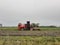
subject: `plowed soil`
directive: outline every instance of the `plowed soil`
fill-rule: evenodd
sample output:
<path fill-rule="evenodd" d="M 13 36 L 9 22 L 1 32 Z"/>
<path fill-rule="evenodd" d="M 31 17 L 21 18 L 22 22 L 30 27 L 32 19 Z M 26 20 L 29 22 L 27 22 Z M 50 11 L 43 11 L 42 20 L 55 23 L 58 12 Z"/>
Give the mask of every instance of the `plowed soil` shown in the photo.
<path fill-rule="evenodd" d="M 4 30 L 0 30 L 0 36 L 9 36 L 7 35 L 12 36 L 60 36 L 60 31 L 14 31 Z"/>

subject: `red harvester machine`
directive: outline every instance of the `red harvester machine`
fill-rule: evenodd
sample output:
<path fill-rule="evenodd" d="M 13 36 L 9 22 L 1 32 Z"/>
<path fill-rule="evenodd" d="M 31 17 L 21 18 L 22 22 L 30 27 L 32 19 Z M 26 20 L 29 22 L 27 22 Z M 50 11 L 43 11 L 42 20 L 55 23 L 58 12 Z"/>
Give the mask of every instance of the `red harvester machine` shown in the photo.
<path fill-rule="evenodd" d="M 30 21 L 26 21 L 28 22 L 25 24 L 23 24 L 19 23 L 18 26 L 18 30 L 21 30 L 19 31 L 24 30 L 39 30 L 41 29 L 37 27 L 33 27 L 30 23 Z"/>
<path fill-rule="evenodd" d="M 19 23 L 18 26 L 18 30 L 30 30 L 31 29 L 30 22 L 31 21 L 27 21 L 27 22 L 28 23 L 24 24 Z"/>

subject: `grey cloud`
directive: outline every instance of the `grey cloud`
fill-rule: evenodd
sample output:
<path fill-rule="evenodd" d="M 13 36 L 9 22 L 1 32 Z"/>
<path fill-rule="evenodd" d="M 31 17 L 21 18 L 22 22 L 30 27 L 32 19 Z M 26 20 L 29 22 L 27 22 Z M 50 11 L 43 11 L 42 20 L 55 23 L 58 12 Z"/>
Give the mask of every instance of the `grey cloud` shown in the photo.
<path fill-rule="evenodd" d="M 28 20 L 30 20 L 32 22 L 40 23 L 40 25 L 55 25 L 60 26 L 60 0 L 0 0 L 0 23 L 2 23 L 4 25 L 13 25 L 11 26 L 16 25 L 20 22 L 24 23 Z"/>

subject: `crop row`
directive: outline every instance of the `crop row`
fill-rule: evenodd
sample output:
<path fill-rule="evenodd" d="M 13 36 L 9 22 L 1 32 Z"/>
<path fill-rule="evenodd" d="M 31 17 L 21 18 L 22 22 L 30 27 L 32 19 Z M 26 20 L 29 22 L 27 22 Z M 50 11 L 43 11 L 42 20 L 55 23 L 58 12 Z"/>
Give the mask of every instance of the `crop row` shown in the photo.
<path fill-rule="evenodd" d="M 23 37 L 19 36 L 18 37 L 16 36 L 4 36 L 6 37 L 3 36 L 1 37 L 0 38 L 0 45 L 60 45 L 60 37 L 34 37 L 32 36 L 33 37 L 26 36 L 28 37 L 22 36 Z M 15 37 L 15 38 L 14 39 L 14 37 Z M 18 40 L 18 38 L 19 38 L 19 39 Z"/>

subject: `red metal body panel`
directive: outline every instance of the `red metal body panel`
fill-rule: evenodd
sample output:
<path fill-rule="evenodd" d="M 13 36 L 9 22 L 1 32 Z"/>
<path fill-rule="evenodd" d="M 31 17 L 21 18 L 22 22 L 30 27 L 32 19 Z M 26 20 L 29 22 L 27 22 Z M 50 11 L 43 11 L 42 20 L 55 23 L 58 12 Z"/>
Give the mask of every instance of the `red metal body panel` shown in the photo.
<path fill-rule="evenodd" d="M 24 29 L 25 27 L 25 25 L 20 23 L 18 25 L 18 30 Z"/>

